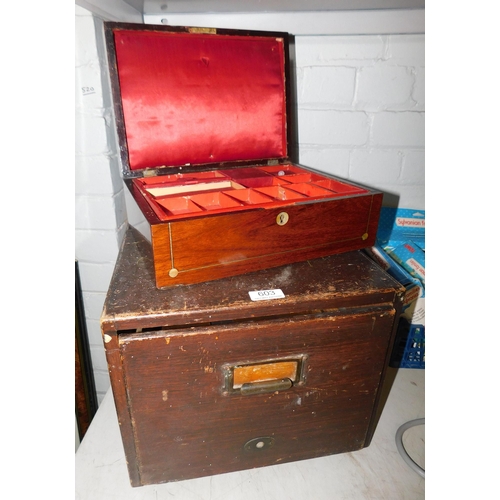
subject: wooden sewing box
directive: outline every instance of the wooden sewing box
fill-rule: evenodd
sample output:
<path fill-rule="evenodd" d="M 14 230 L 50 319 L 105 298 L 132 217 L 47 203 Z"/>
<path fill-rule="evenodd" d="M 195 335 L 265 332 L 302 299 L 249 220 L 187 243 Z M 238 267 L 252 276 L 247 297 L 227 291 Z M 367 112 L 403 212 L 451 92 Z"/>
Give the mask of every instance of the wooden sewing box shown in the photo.
<path fill-rule="evenodd" d="M 290 152 L 296 132 L 293 116 L 293 87 L 290 75 L 289 34 L 281 33 L 205 28 L 178 27 L 105 22 L 105 35 L 117 133 L 124 180 L 150 227 L 157 288 L 203 282 L 328 255 L 369 247 L 374 244 L 383 194 L 378 191 L 299 165 L 291 160 Z"/>

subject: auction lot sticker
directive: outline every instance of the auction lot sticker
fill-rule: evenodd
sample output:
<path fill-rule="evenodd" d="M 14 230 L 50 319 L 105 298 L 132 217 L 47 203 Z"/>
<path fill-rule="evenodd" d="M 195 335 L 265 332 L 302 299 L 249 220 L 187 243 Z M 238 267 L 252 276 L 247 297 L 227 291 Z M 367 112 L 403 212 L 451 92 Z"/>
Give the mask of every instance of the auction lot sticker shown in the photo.
<path fill-rule="evenodd" d="M 275 289 L 273 290 L 266 290 L 254 291 L 248 292 L 250 297 L 252 301 L 269 300 L 282 298 L 286 297 L 281 289 Z"/>

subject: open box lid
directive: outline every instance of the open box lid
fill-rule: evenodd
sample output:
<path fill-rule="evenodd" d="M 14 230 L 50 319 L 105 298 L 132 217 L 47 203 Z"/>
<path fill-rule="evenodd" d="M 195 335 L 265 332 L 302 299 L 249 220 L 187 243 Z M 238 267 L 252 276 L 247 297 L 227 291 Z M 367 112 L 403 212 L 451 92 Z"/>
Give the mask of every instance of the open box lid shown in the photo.
<path fill-rule="evenodd" d="M 106 22 L 105 31 L 114 104 L 124 177 L 135 177 L 146 175 L 146 169 L 155 169 L 157 173 L 169 173 L 177 167 L 248 161 L 287 159 L 290 130 L 288 106 L 288 35 L 284 33 L 178 27 Z"/>

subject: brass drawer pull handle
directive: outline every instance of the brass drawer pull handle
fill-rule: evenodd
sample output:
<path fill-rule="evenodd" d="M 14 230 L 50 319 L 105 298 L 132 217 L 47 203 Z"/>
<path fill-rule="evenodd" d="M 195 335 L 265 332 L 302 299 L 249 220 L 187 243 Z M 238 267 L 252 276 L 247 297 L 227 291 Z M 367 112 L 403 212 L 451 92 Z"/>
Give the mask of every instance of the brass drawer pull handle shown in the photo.
<path fill-rule="evenodd" d="M 224 396 L 232 395 L 249 395 L 267 393 L 286 390 L 292 387 L 303 387 L 306 382 L 306 375 L 307 371 L 306 367 L 308 356 L 307 354 L 298 355 L 279 359 L 270 359 L 252 363 L 248 362 L 225 364 L 221 366 L 224 382 L 221 391 Z"/>
<path fill-rule="evenodd" d="M 244 383 L 241 387 L 240 391 L 242 395 L 251 395 L 286 390 L 292 387 L 292 382 L 288 377 L 283 379 L 273 380 L 260 382 L 250 383 Z"/>

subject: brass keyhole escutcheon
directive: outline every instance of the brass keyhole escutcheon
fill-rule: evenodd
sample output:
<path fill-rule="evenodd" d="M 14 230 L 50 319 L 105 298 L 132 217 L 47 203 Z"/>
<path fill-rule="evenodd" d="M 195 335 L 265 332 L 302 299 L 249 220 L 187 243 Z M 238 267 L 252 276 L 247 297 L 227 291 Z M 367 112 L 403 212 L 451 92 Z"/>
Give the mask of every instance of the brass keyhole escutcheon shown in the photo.
<path fill-rule="evenodd" d="M 285 225 L 288 221 L 289 220 L 289 216 L 288 213 L 284 212 L 280 212 L 276 218 L 276 220 L 277 224 L 281 226 Z"/>

